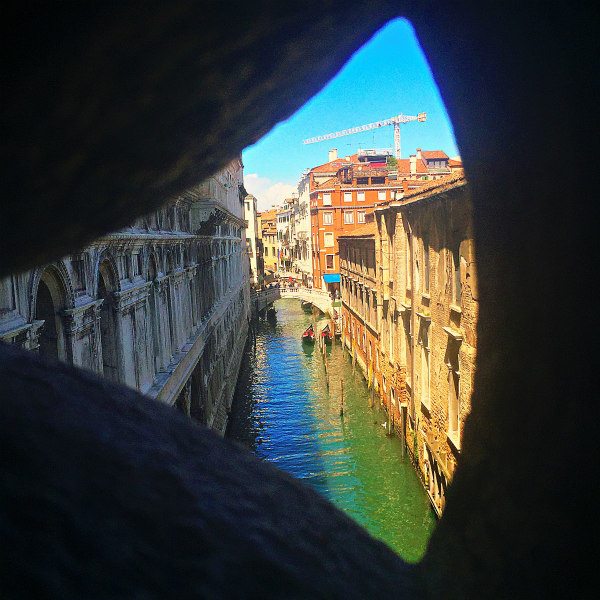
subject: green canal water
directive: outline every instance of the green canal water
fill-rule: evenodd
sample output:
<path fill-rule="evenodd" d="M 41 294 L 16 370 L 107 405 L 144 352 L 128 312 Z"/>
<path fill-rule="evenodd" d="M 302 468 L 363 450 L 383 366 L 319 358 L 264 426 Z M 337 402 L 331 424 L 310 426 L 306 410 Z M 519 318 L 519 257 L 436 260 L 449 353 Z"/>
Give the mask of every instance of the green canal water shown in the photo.
<path fill-rule="evenodd" d="M 259 456 L 310 485 L 408 561 L 416 561 L 422 556 L 435 523 L 435 517 L 408 457 L 404 456 L 400 439 L 385 435 L 385 413 L 377 408 L 369 408 L 369 391 L 358 367 L 353 369 L 351 361 L 338 342 L 327 351 L 329 389 L 322 355 L 316 345 L 311 347 L 301 342 L 301 334 L 314 318 L 303 310 L 298 300 L 281 300 L 276 303 L 276 319 L 257 323 L 255 343 L 247 346 L 228 428 L 227 435 L 247 446 Z M 344 414 L 340 418 L 340 407 L 343 380 Z"/>

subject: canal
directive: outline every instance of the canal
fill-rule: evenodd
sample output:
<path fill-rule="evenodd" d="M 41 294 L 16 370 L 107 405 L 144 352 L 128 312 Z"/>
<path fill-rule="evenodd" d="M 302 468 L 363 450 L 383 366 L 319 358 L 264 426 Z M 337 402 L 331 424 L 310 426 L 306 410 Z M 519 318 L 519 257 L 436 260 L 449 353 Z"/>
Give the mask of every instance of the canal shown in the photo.
<path fill-rule="evenodd" d="M 347 353 L 343 352 L 339 342 L 328 349 L 329 389 L 322 356 L 317 345 L 309 347 L 301 342 L 301 334 L 314 318 L 301 307 L 299 300 L 288 299 L 276 302 L 276 320 L 256 322 L 255 343 L 247 345 L 227 432 L 227 436 L 247 446 L 259 456 L 311 486 L 408 561 L 416 561 L 422 556 L 436 520 L 408 457 L 404 456 L 400 440 L 385 434 L 385 416 L 381 408 L 369 408 L 369 391 L 358 367 L 354 369 Z M 343 381 L 344 415 L 339 417 Z"/>

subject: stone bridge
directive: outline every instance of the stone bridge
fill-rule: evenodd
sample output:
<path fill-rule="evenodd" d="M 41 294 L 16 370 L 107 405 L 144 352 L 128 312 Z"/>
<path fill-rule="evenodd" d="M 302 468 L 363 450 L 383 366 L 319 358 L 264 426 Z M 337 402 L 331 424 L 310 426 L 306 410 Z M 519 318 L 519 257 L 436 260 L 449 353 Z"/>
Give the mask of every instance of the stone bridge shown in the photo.
<path fill-rule="evenodd" d="M 311 304 L 327 315 L 333 315 L 333 305 L 329 293 L 316 289 L 303 287 L 299 286 L 294 288 L 284 288 L 274 287 L 252 293 L 253 310 L 256 315 L 264 310 L 275 301 L 282 298 L 295 298 Z"/>

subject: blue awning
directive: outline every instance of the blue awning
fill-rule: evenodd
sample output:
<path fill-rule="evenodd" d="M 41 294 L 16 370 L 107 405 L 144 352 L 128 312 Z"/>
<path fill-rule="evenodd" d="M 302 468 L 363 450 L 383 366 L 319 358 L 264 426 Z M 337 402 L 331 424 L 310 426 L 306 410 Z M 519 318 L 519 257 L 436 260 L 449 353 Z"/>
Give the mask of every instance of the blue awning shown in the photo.
<path fill-rule="evenodd" d="M 341 279 L 339 274 L 326 274 L 322 276 L 324 277 L 323 278 L 326 283 L 339 283 Z"/>

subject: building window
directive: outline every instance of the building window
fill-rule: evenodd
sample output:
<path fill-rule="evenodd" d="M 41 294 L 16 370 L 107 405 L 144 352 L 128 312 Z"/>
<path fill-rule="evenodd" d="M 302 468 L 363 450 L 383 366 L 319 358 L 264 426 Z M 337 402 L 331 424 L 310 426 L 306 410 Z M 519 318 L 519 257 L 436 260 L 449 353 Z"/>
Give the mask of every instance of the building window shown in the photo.
<path fill-rule="evenodd" d="M 344 211 L 344 224 L 353 224 L 354 222 L 354 211 Z"/>
<path fill-rule="evenodd" d="M 459 340 L 449 339 L 447 354 L 448 380 L 448 435 L 457 447 L 460 443 L 460 410 L 459 406 L 460 390 L 460 380 L 459 359 L 458 355 L 460 343 Z"/>
<path fill-rule="evenodd" d="M 344 192 L 344 202 L 352 202 L 352 192 Z"/>
<path fill-rule="evenodd" d="M 333 212 L 328 211 L 322 213 L 323 217 L 323 225 L 332 225 L 333 223 Z"/>
<path fill-rule="evenodd" d="M 325 232 L 324 235 L 324 247 L 334 247 L 334 233 L 332 232 Z"/>
<path fill-rule="evenodd" d="M 365 191 L 358 191 L 357 194 L 357 200 L 360 201 L 365 201 Z"/>
<path fill-rule="evenodd" d="M 453 263 L 453 301 L 455 304 L 460 306 L 461 300 L 461 294 L 462 290 L 461 287 L 460 264 L 460 256 L 459 247 L 455 247 L 452 253 Z"/>
<path fill-rule="evenodd" d="M 365 223 L 366 213 L 367 212 L 363 210 L 361 211 L 357 211 L 357 222 L 360 223 Z"/>
<path fill-rule="evenodd" d="M 405 262 L 406 284 L 406 289 L 410 291 L 412 287 L 411 274 L 412 269 L 411 260 L 411 238 L 410 234 L 407 234 L 406 239 L 406 250 L 405 255 L 406 259 Z"/>
<path fill-rule="evenodd" d="M 408 384 L 411 385 L 412 375 L 412 341 L 411 322 L 411 318 L 410 313 L 403 313 L 404 317 L 404 326 L 406 354 L 406 379 Z"/>
<path fill-rule="evenodd" d="M 331 206 L 331 193 L 323 193 L 323 205 L 326 206 Z"/>
<path fill-rule="evenodd" d="M 427 236 L 424 236 L 423 241 L 423 288 L 424 292 L 429 293 L 430 287 L 430 255 L 429 240 Z"/>
<path fill-rule="evenodd" d="M 420 330 L 420 336 L 419 343 L 421 347 L 421 401 L 429 410 L 430 406 L 430 358 L 429 335 L 429 322 L 421 319 Z"/>
<path fill-rule="evenodd" d="M 332 254 L 327 254 L 326 257 L 326 269 L 334 270 L 334 255 Z"/>
<path fill-rule="evenodd" d="M 394 330 L 393 321 L 390 316 L 388 329 L 389 341 L 389 362 L 393 364 L 394 358 Z"/>
<path fill-rule="evenodd" d="M 132 255 L 132 278 L 138 277 L 142 271 L 142 257 L 139 252 Z"/>
<path fill-rule="evenodd" d="M 385 201 L 386 199 L 386 190 L 379 190 L 378 193 L 378 200 L 381 201 Z"/>

